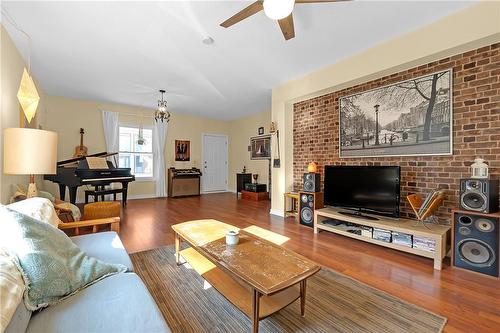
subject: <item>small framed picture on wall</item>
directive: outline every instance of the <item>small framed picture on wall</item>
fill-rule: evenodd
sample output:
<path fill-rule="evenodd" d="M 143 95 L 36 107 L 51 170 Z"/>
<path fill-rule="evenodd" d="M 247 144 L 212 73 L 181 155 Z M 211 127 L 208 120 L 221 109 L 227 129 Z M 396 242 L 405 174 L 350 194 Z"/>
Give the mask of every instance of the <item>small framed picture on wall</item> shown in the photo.
<path fill-rule="evenodd" d="M 264 133 L 264 127 L 259 127 L 258 130 L 258 135 L 263 135 Z"/>
<path fill-rule="evenodd" d="M 251 159 L 253 160 L 264 159 L 270 159 L 271 157 L 271 138 L 268 134 L 267 136 L 259 136 L 250 138 L 251 148 Z"/>
<path fill-rule="evenodd" d="M 188 140 L 175 140 L 175 161 L 190 161 L 190 141 Z"/>

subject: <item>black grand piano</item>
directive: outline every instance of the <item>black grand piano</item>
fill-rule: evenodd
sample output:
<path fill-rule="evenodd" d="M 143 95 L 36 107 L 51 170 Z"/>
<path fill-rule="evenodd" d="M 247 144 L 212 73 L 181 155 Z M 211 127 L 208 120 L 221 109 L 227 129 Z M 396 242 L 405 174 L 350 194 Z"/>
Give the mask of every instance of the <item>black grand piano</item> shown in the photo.
<path fill-rule="evenodd" d="M 106 161 L 108 165 L 108 169 L 90 169 L 85 157 L 100 157 L 104 158 L 118 154 L 114 153 L 101 152 L 101 153 L 94 154 L 82 157 L 78 157 L 57 162 L 57 175 L 44 175 L 44 179 L 57 183 L 59 187 L 60 195 L 60 200 L 65 200 L 66 187 L 68 187 L 71 203 L 75 204 L 78 186 L 87 185 L 93 186 L 97 190 L 113 183 L 122 183 L 122 203 L 126 205 L 128 184 L 136 179 L 132 173 L 130 168 L 116 168 L 111 161 Z"/>

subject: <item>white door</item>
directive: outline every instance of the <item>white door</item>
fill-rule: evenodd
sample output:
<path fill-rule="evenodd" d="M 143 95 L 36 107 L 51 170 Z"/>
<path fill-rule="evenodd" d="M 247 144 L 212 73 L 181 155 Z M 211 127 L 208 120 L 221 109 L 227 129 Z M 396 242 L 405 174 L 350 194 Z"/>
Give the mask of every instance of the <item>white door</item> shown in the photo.
<path fill-rule="evenodd" d="M 202 192 L 208 192 L 227 191 L 227 182 L 228 150 L 227 144 L 228 144 L 227 136 L 223 135 L 207 134 L 203 134 L 203 150 L 202 173 Z"/>

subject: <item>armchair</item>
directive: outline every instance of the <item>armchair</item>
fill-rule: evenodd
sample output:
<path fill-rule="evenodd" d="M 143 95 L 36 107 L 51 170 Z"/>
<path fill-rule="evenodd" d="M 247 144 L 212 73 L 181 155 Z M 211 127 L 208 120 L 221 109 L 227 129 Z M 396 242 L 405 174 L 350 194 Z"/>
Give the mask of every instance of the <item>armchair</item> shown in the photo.
<path fill-rule="evenodd" d="M 74 235 L 80 235 L 80 227 L 92 227 L 92 233 L 98 232 L 98 226 L 103 225 L 110 225 L 111 230 L 119 233 L 120 225 L 120 214 L 121 208 L 119 202 L 97 202 L 86 204 L 84 207 L 83 220 L 72 222 L 73 221 L 59 223 L 58 228 L 62 230 L 74 229 Z M 60 211 L 58 214 L 60 218 L 64 216 L 64 212 Z"/>

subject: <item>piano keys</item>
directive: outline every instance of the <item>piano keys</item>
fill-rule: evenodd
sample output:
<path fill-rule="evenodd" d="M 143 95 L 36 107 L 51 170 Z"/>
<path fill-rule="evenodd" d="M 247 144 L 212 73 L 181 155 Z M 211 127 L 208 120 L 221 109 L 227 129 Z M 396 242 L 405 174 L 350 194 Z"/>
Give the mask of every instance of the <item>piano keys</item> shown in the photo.
<path fill-rule="evenodd" d="M 121 183 L 123 188 L 122 195 L 123 204 L 126 204 L 128 188 L 128 184 L 136 179 L 132 173 L 130 168 L 117 168 L 111 161 L 107 161 L 108 169 L 90 169 L 85 156 L 70 159 L 57 162 L 57 171 L 56 175 L 44 175 L 44 179 L 57 183 L 59 187 L 60 199 L 65 201 L 66 187 L 69 191 L 70 202 L 75 204 L 77 191 L 78 187 L 85 185 L 93 186 L 97 189 L 115 183 Z M 86 157 L 101 157 L 103 158 L 116 155 L 118 153 L 112 153 L 103 152 L 90 155 Z"/>

